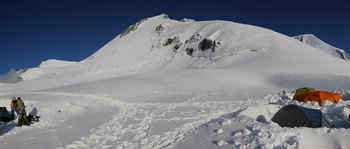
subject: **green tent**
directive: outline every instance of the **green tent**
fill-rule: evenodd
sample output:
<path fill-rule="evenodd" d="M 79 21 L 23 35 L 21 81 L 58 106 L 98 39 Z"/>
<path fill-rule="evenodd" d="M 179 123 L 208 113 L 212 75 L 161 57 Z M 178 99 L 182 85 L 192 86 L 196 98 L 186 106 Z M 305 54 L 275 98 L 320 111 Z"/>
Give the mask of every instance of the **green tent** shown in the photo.
<path fill-rule="evenodd" d="M 0 107 L 0 121 L 5 122 L 10 121 L 11 120 L 11 116 L 7 110 L 6 107 Z"/>
<path fill-rule="evenodd" d="M 297 89 L 295 94 L 293 98 L 293 100 L 296 100 L 297 96 L 304 95 L 308 93 L 310 93 L 315 91 L 317 91 L 313 88 L 303 87 L 305 88 L 301 88 Z"/>

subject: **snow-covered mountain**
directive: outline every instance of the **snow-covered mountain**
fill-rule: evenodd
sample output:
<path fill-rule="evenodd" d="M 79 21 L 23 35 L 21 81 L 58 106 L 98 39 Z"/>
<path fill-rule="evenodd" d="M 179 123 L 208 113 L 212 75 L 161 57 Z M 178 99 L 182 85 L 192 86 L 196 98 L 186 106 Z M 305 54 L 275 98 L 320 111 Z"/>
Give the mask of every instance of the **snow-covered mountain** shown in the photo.
<path fill-rule="evenodd" d="M 294 36 L 293 38 L 297 39 L 298 40 L 311 46 L 321 50 L 327 53 L 336 57 L 339 57 L 343 59 L 348 61 L 350 60 L 350 56 L 343 50 L 332 46 L 324 42 L 312 34 L 303 34 L 305 35 Z"/>
<path fill-rule="evenodd" d="M 195 21 L 187 18 L 181 21 L 171 20 L 166 14 L 141 20 L 128 28 L 88 58 L 79 62 L 70 62 L 54 60 L 45 61 L 36 68 L 31 68 L 21 73 L 22 81 L 15 84 L 0 84 L 0 106 L 9 106 L 11 96 L 22 97 L 27 106 L 27 113 L 41 115 L 40 121 L 28 127 L 15 127 L 17 120 L 0 125 L 0 148 L 67 148 L 192 148 L 349 148 L 350 144 L 348 140 L 350 134 L 348 117 L 350 113 L 350 69 L 350 62 L 335 54 L 338 49 L 326 48 L 319 40 L 303 39 L 307 44 L 271 30 L 255 26 L 225 21 Z M 321 110 L 324 115 L 337 128 L 281 128 L 270 119 L 282 107 L 290 104 Z M 341 94 L 345 100 L 335 104 L 326 102 L 321 107 L 315 102 L 301 103 L 292 100 L 295 90 L 300 87 L 312 87 L 318 90 L 324 90 Z M 286 91 L 285 95 L 278 95 L 282 90 Z"/>
<path fill-rule="evenodd" d="M 67 62 L 53 61 L 47 61 L 54 65 L 60 66 L 59 68 L 43 67 L 34 68 L 27 71 L 20 76 L 25 80 L 30 80 L 40 76 L 60 74 L 66 74 L 72 78 L 76 74 L 81 78 L 95 80 L 145 72 L 162 71 L 205 68 L 203 69 L 230 68 L 240 65 L 257 65 L 277 67 L 282 67 L 286 65 L 292 66 L 297 68 L 301 65 L 307 65 L 309 72 L 318 72 L 321 70 L 316 65 L 322 66 L 331 65 L 328 61 L 337 61 L 329 55 L 347 59 L 348 55 L 344 51 L 332 47 L 324 43 L 313 36 L 307 35 L 295 37 L 311 45 L 311 47 L 293 40 L 289 37 L 270 30 L 254 26 L 224 21 L 211 21 L 195 22 L 194 20 L 184 19 L 189 21 L 181 21 L 171 20 L 166 14 L 161 15 L 141 20 L 128 28 L 115 38 L 95 53 L 86 59 L 78 63 L 66 66 L 59 64 Z M 73 68 L 80 71 L 73 74 L 66 69 L 71 70 Z M 288 59 L 294 59 L 290 62 Z M 89 76 L 88 78 L 84 78 L 84 76 Z M 82 75 L 79 73 L 88 74 Z"/>

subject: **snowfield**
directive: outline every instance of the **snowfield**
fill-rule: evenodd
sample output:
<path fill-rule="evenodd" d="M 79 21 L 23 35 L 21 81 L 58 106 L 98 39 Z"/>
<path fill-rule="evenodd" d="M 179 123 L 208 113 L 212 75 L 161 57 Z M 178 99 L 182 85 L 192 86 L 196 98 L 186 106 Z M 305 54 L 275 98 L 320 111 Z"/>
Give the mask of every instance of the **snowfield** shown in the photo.
<path fill-rule="evenodd" d="M 36 68 L 31 68 L 22 74 L 24 80 L 15 84 L 0 84 L 0 105 L 10 109 L 10 100 L 13 96 L 21 97 L 26 105 L 27 114 L 35 114 L 41 116 L 40 121 L 28 126 L 16 127 L 17 120 L 3 123 L 0 127 L 0 145 L 2 149 L 23 148 L 43 149 L 54 148 L 64 149 L 87 148 L 143 148 L 147 149 L 162 148 L 189 148 L 193 149 L 214 148 L 350 148 L 350 125 L 349 121 L 350 109 L 350 80 L 349 61 L 289 37 L 264 28 L 224 21 L 182 22 L 171 20 L 164 14 L 143 20 L 132 26 L 85 60 L 78 62 L 68 62 L 53 60 L 46 61 Z M 281 107 L 291 104 L 321 110 L 325 116 L 336 128 L 283 128 L 270 120 Z M 301 87 L 309 87 L 341 94 L 345 100 L 335 104 L 328 102 L 321 107 L 312 102 L 302 103 L 292 100 L 295 90 Z M 284 89 L 286 95 L 281 94 Z"/>

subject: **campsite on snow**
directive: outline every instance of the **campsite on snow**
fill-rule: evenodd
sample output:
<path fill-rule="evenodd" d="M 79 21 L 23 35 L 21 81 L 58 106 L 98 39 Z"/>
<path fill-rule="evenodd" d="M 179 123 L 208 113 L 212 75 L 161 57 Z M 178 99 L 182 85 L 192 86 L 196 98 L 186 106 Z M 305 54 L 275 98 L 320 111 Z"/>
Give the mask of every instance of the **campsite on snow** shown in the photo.
<path fill-rule="evenodd" d="M 41 116 L 29 126 L 17 127 L 17 119 L 0 123 L 0 148 L 30 148 L 37 149 L 60 148 L 144 148 L 148 149 L 161 148 L 189 148 L 193 149 L 214 148 L 350 148 L 350 124 L 349 120 L 350 110 L 350 56 L 343 50 L 330 46 L 311 34 L 290 37 L 265 28 L 226 21 L 199 21 L 184 19 L 179 21 L 170 19 L 165 13 L 141 20 L 125 30 L 95 53 L 84 60 L 77 62 L 50 59 L 41 63 L 38 67 L 20 70 L 16 74 L 17 83 L 0 83 L 0 107 L 5 107 L 9 111 L 12 97 L 21 97 L 26 106 L 27 115 Z M 1 110 L 1 116 L 6 118 L 6 110 Z"/>

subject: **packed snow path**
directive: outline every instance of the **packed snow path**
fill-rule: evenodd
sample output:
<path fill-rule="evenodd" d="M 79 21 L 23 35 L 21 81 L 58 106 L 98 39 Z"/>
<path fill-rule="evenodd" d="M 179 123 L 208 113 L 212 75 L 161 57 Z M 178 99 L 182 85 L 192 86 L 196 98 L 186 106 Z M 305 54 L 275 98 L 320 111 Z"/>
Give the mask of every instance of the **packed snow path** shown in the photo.
<path fill-rule="evenodd" d="M 325 144 L 319 144 L 318 147 L 332 147 L 336 146 L 340 148 L 349 147 L 349 144 L 343 144 L 335 142 L 346 142 L 346 138 L 350 137 L 350 131 L 344 128 L 338 129 L 321 128 L 317 129 L 280 128 L 277 124 L 272 123 L 268 120 L 281 106 L 289 104 L 305 104 L 284 99 L 277 95 L 269 96 L 259 99 L 251 99 L 217 102 L 209 101 L 195 102 L 201 100 L 201 97 L 216 96 L 221 93 L 193 93 L 146 91 L 139 91 L 150 94 L 185 94 L 190 97 L 187 101 L 179 103 L 143 103 L 139 102 L 129 103 L 114 99 L 105 95 L 69 93 L 65 92 L 29 92 L 24 94 L 28 99 L 40 99 L 41 102 L 30 100 L 28 107 L 34 109 L 35 105 L 39 106 L 42 116 L 40 122 L 28 127 L 14 127 L 16 122 L 10 122 L 1 127 L 0 145 L 10 148 L 24 146 L 23 142 L 34 144 L 28 148 L 111 148 L 202 148 L 206 147 L 235 148 L 273 147 L 286 148 L 310 148 L 317 147 L 308 136 L 315 135 L 324 140 Z M 64 100 L 63 104 L 71 106 L 63 110 L 61 105 L 54 105 L 41 100 L 48 97 Z M 265 115 L 262 119 L 255 118 L 257 114 Z M 305 105 L 317 107 L 319 105 L 307 103 Z M 329 136 L 339 141 L 326 140 Z M 344 101 L 340 107 L 350 103 Z M 76 103 L 71 99 L 80 100 Z M 341 110 L 335 108 L 335 112 Z M 323 110 L 328 110 L 325 106 Z M 343 135 L 338 136 L 339 132 Z M 193 141 L 197 142 L 194 146 Z M 336 105 L 328 105 L 331 107 Z"/>
<path fill-rule="evenodd" d="M 181 103 L 128 103 L 104 96 L 98 95 L 79 94 L 64 92 L 29 92 L 24 94 L 28 99 L 29 108 L 33 108 L 39 102 L 32 99 L 66 99 L 65 105 L 70 105 L 72 108 L 62 109 L 63 106 L 52 107 L 52 103 L 44 101 L 40 101 L 43 105 L 39 113 L 42 117 L 39 123 L 36 123 L 29 127 L 25 126 L 20 128 L 15 127 L 15 120 L 2 127 L 1 133 L 0 144 L 7 145 L 10 141 L 12 147 L 16 147 L 10 140 L 23 136 L 27 143 L 32 141 L 35 142 L 39 140 L 32 139 L 37 135 L 47 135 L 45 142 L 33 146 L 33 148 L 53 148 L 57 147 L 62 148 L 128 148 L 170 148 L 174 146 L 177 141 L 183 140 L 186 135 L 202 124 L 216 118 L 233 111 L 239 110 L 243 101 L 239 102 L 194 102 L 204 96 L 215 95 L 219 93 L 183 93 L 175 92 L 166 94 L 184 94 L 192 96 L 187 102 Z M 79 105 L 77 99 L 81 100 L 90 100 L 87 102 L 92 102 L 87 107 L 86 101 Z M 156 94 L 163 94 L 164 92 L 151 91 L 147 93 Z M 80 134 L 87 134 L 81 137 Z M 68 142 L 75 139 L 75 142 Z M 20 141 L 17 146 L 21 146 Z M 102 111 L 96 109 L 104 109 Z M 11 129 L 6 131 L 6 128 Z M 75 121 L 78 121 L 75 125 Z"/>
<path fill-rule="evenodd" d="M 92 130 L 90 135 L 84 137 L 80 140 L 76 141 L 71 144 L 64 147 L 65 148 L 172 148 L 178 141 L 183 140 L 186 135 L 202 124 L 238 108 L 239 103 L 216 102 L 196 103 L 189 102 L 181 103 L 128 103 L 114 102 L 114 105 L 119 107 L 119 110 L 116 115 L 112 116 L 112 120 Z M 194 95 L 196 96 L 189 101 L 200 98 L 203 95 Z M 114 100 L 106 98 L 102 100 Z M 160 92 L 152 92 L 156 94 Z"/>

